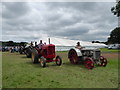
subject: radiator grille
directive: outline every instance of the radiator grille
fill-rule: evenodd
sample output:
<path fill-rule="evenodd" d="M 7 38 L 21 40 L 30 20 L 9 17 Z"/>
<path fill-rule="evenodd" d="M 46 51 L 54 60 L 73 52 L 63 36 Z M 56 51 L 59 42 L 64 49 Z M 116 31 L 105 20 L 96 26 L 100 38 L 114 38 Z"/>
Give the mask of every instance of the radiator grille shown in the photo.
<path fill-rule="evenodd" d="M 54 55 L 55 53 L 55 47 L 53 46 L 49 46 L 48 49 L 48 55 Z"/>
<path fill-rule="evenodd" d="M 99 59 L 100 57 L 100 51 L 95 51 L 94 54 L 95 52 L 94 57 L 94 59 Z"/>

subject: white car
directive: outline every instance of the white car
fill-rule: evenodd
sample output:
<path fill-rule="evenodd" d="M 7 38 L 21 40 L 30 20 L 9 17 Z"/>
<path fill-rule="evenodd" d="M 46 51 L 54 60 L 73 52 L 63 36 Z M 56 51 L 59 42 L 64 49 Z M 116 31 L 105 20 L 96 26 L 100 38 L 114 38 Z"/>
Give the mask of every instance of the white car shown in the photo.
<path fill-rule="evenodd" d="M 108 49 L 120 49 L 120 44 L 112 44 L 108 46 Z"/>

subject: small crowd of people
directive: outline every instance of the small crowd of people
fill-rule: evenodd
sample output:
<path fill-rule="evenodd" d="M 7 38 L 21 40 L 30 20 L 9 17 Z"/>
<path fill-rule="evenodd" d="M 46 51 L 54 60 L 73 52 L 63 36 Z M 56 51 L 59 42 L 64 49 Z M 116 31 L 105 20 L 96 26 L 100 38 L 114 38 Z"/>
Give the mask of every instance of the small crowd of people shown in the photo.
<path fill-rule="evenodd" d="M 23 46 L 10 46 L 12 47 L 4 46 L 6 47 L 2 47 L 1 46 L 0 51 L 4 51 L 2 52 L 6 51 L 15 52 L 19 52 L 22 47 L 23 49 Z M 40 48 L 38 49 L 42 49 L 42 46 L 47 44 L 44 42 L 44 45 L 41 39 L 39 44 L 38 45 L 36 41 L 34 46 L 32 41 L 30 46 Z M 77 41 L 77 45 L 74 47 L 80 49 L 85 48 L 81 46 L 79 41 L 78 43 Z"/>
<path fill-rule="evenodd" d="M 35 42 L 35 47 L 39 47 L 37 48 L 42 49 L 42 46 L 47 44 L 44 42 L 44 45 L 41 39 L 39 44 L 36 43 L 38 42 Z M 33 42 L 31 42 L 31 46 L 33 46 Z"/>
<path fill-rule="evenodd" d="M 0 48 L 0 51 L 5 52 L 6 51 L 15 52 L 19 52 L 20 47 L 18 46 L 4 46 Z"/>

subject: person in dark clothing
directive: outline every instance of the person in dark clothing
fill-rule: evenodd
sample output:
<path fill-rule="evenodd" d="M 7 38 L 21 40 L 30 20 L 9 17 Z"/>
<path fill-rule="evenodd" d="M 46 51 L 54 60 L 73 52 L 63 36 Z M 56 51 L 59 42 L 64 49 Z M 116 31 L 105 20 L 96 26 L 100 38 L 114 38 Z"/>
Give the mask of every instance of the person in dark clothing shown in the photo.
<path fill-rule="evenodd" d="M 82 49 L 82 45 L 81 47 L 80 42 L 77 42 L 77 46 L 76 44 L 75 48 Z"/>
<path fill-rule="evenodd" d="M 38 45 L 39 49 L 42 49 L 43 44 L 41 39 L 40 42 Z"/>
<path fill-rule="evenodd" d="M 35 47 L 39 48 L 38 47 L 37 42 L 35 42 Z"/>

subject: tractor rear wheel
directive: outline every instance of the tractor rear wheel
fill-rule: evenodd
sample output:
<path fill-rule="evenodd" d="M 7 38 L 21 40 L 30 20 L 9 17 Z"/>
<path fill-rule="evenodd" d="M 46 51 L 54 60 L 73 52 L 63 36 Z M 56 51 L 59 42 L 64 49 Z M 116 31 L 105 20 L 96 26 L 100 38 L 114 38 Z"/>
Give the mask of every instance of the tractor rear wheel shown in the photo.
<path fill-rule="evenodd" d="M 85 67 L 88 69 L 93 69 L 94 67 L 94 63 L 92 59 L 93 58 L 87 58 L 84 62 Z"/>
<path fill-rule="evenodd" d="M 43 56 L 41 57 L 40 58 L 40 64 L 42 67 L 46 67 L 46 60 Z"/>
<path fill-rule="evenodd" d="M 104 68 L 107 64 L 107 59 L 105 57 L 101 56 L 100 59 L 100 66 L 104 66 Z"/>
<path fill-rule="evenodd" d="M 60 66 L 62 64 L 62 60 L 60 56 L 57 56 L 56 59 L 56 65 Z"/>
<path fill-rule="evenodd" d="M 78 58 L 77 53 L 74 49 L 70 49 L 70 51 L 68 53 L 68 57 L 71 63 L 73 64 L 77 64 L 78 62 Z"/>
<path fill-rule="evenodd" d="M 31 58 L 32 54 L 31 56 L 32 52 L 31 48 L 27 48 L 25 53 L 26 53 L 27 58 Z"/>
<path fill-rule="evenodd" d="M 33 49 L 32 52 L 31 58 L 33 63 L 38 63 L 38 59 L 39 57 L 38 53 L 36 49 Z"/>

